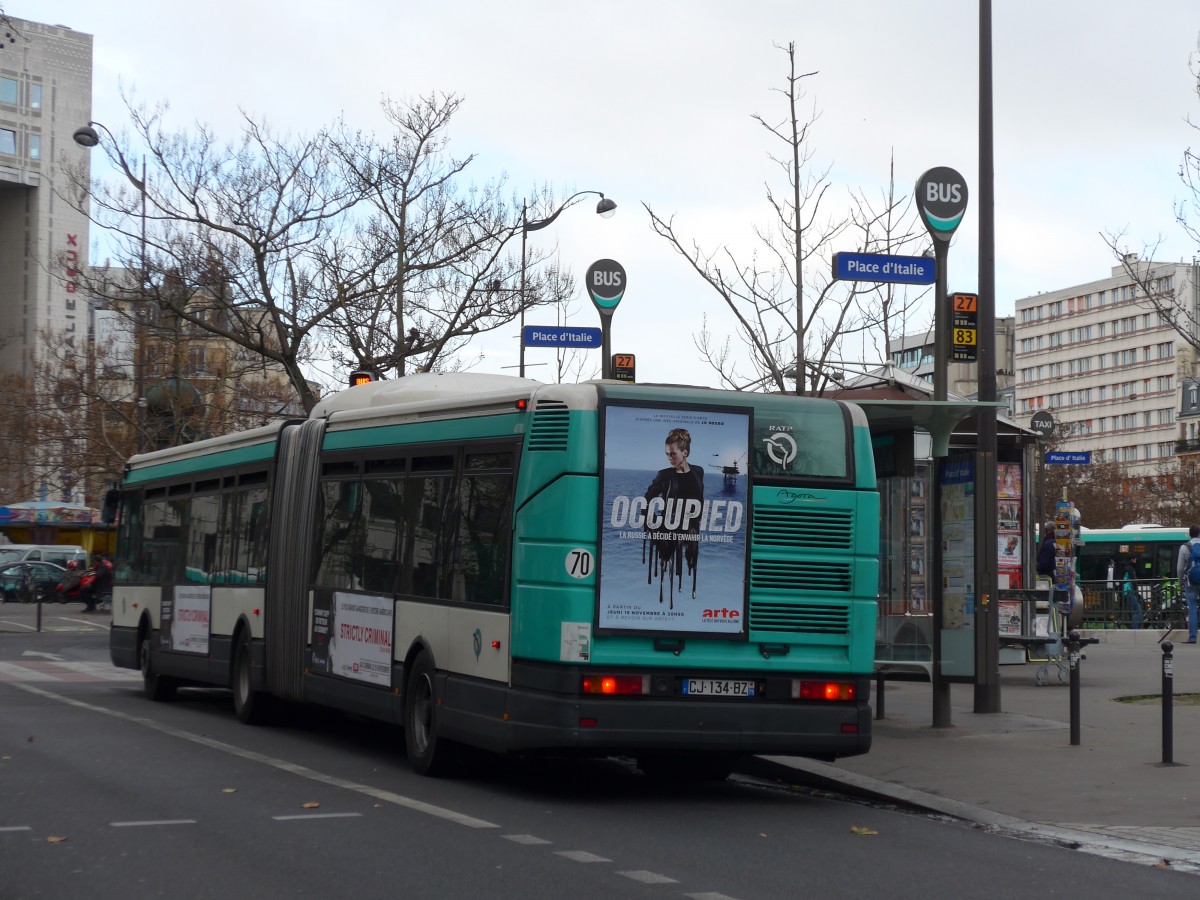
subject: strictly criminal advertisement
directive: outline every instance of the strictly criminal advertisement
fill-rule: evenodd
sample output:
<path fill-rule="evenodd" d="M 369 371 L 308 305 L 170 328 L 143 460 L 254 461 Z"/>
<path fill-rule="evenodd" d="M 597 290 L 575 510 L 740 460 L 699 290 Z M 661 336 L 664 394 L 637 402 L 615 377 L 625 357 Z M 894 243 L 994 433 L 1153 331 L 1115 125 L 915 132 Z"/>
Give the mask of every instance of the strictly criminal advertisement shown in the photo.
<path fill-rule="evenodd" d="M 598 583 L 598 628 L 614 631 L 658 631 L 687 634 L 737 636 L 745 635 L 745 587 L 749 514 L 745 468 L 749 443 L 750 415 L 744 410 L 665 408 L 611 404 L 605 410 L 603 489 L 600 529 L 601 568 Z"/>
<path fill-rule="evenodd" d="M 313 671 L 382 686 L 390 685 L 392 654 L 393 606 L 391 599 L 339 592 L 319 592 L 314 598 L 312 627 L 313 631 L 310 663 Z"/>

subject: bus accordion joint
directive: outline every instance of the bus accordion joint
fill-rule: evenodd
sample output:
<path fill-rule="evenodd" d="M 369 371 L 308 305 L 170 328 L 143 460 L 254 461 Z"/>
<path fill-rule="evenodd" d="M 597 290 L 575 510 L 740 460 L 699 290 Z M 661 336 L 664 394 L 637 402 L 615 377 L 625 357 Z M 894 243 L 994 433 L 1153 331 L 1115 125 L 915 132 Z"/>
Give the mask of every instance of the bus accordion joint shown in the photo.
<path fill-rule="evenodd" d="M 792 699 L 827 701 L 855 701 L 857 694 L 855 682 L 834 681 L 797 680 L 792 683 Z"/>
<path fill-rule="evenodd" d="M 625 695 L 640 695 L 650 693 L 649 676 L 639 674 L 603 675 L 589 675 L 582 676 L 581 689 L 582 694 Z"/>

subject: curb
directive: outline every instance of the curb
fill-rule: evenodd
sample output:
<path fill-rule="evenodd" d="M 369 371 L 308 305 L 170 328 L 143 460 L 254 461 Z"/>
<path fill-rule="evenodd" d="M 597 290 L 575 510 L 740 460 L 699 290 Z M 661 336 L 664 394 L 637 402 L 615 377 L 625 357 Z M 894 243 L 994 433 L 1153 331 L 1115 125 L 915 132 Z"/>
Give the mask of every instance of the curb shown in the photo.
<path fill-rule="evenodd" d="M 816 789 L 951 817 L 1020 839 L 1050 842 L 1062 847 L 1144 865 L 1170 868 L 1182 872 L 1200 874 L 1200 851 L 1132 839 L 1050 823 L 1035 823 L 936 795 L 840 769 L 835 766 L 806 758 L 777 756 L 751 756 L 744 759 L 737 769 L 739 773 L 769 780 L 801 785 Z"/>

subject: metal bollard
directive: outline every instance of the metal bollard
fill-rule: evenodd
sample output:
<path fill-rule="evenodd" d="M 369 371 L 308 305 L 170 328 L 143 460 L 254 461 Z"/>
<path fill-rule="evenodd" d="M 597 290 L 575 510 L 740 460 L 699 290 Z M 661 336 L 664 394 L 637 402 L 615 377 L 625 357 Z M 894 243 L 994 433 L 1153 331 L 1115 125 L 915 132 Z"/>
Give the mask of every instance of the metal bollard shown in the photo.
<path fill-rule="evenodd" d="M 1080 650 L 1081 644 L 1081 636 L 1079 630 L 1071 630 L 1068 635 L 1068 641 L 1067 645 L 1070 676 L 1069 688 L 1070 692 L 1070 745 L 1075 746 L 1080 745 L 1080 675 L 1079 667 L 1081 656 Z"/>
<path fill-rule="evenodd" d="M 1166 640 L 1161 644 L 1162 652 L 1162 765 L 1173 765 L 1173 642 Z"/>
<path fill-rule="evenodd" d="M 36 632 L 40 633 L 42 629 L 42 601 L 39 596 L 36 600 Z"/>
<path fill-rule="evenodd" d="M 885 716 L 884 697 L 885 699 L 885 674 L 881 671 L 876 672 L 876 699 L 875 720 L 883 720 Z"/>

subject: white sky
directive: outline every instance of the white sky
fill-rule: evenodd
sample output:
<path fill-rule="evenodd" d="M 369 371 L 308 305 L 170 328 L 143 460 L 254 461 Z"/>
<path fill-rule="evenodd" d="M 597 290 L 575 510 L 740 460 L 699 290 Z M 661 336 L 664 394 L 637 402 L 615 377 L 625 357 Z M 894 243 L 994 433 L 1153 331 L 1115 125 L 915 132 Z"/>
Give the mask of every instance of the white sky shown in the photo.
<path fill-rule="evenodd" d="M 466 102 L 451 125 L 452 152 L 477 154 L 473 178 L 479 183 L 505 175 L 514 197 L 547 183 L 561 196 L 586 188 L 604 191 L 620 204 L 616 217 L 602 221 L 583 203 L 529 239 L 559 252 L 580 286 L 591 261 L 610 256 L 625 265 L 630 285 L 613 321 L 613 350 L 638 354 L 638 380 L 717 383 L 691 343 L 705 313 L 718 336 L 731 331 L 730 317 L 687 265 L 650 227 L 643 202 L 709 249 L 726 242 L 745 247 L 753 225 L 769 222 L 763 183 L 784 187 L 768 157 L 769 137 L 751 114 L 782 121 L 787 57 L 773 45 L 796 42 L 798 69 L 820 73 L 806 81 L 808 100 L 821 113 L 812 138 L 817 164 L 829 165 L 838 198 L 855 186 L 876 197 L 887 185 L 889 157 L 894 149 L 898 188 L 909 194 L 922 171 L 941 164 L 959 170 L 978 200 L 977 4 L 964 0 L 746 0 L 617 0 L 588 4 L 556 0 L 340 0 L 206 0 L 3 0 L 7 13 L 94 34 L 93 118 L 118 131 L 127 121 L 118 88 L 132 88 L 147 104 L 167 100 L 179 127 L 201 120 L 234 137 L 239 107 L 281 129 L 306 132 L 343 114 L 352 125 L 380 130 L 379 97 L 413 98 L 433 91 L 461 94 Z M 1114 263 L 1099 232 L 1128 229 L 1131 250 L 1163 239 L 1156 259 L 1190 259 L 1197 252 L 1174 223 L 1173 205 L 1186 196 L 1177 176 L 1183 149 L 1200 143 L 1186 116 L 1200 121 L 1200 105 L 1188 67 L 1200 30 L 1200 8 L 1194 0 L 1157 0 L 1140 6 L 1114 0 L 996 0 L 993 10 L 997 313 L 1010 314 L 1017 298 L 1106 277 Z M 948 259 L 951 290 L 976 290 L 978 209 L 970 205 Z M 487 356 L 477 370 L 516 373 L 516 325 L 479 343 Z M 530 377 L 550 378 L 552 350 L 527 350 Z M 572 325 L 599 325 L 581 290 Z"/>

